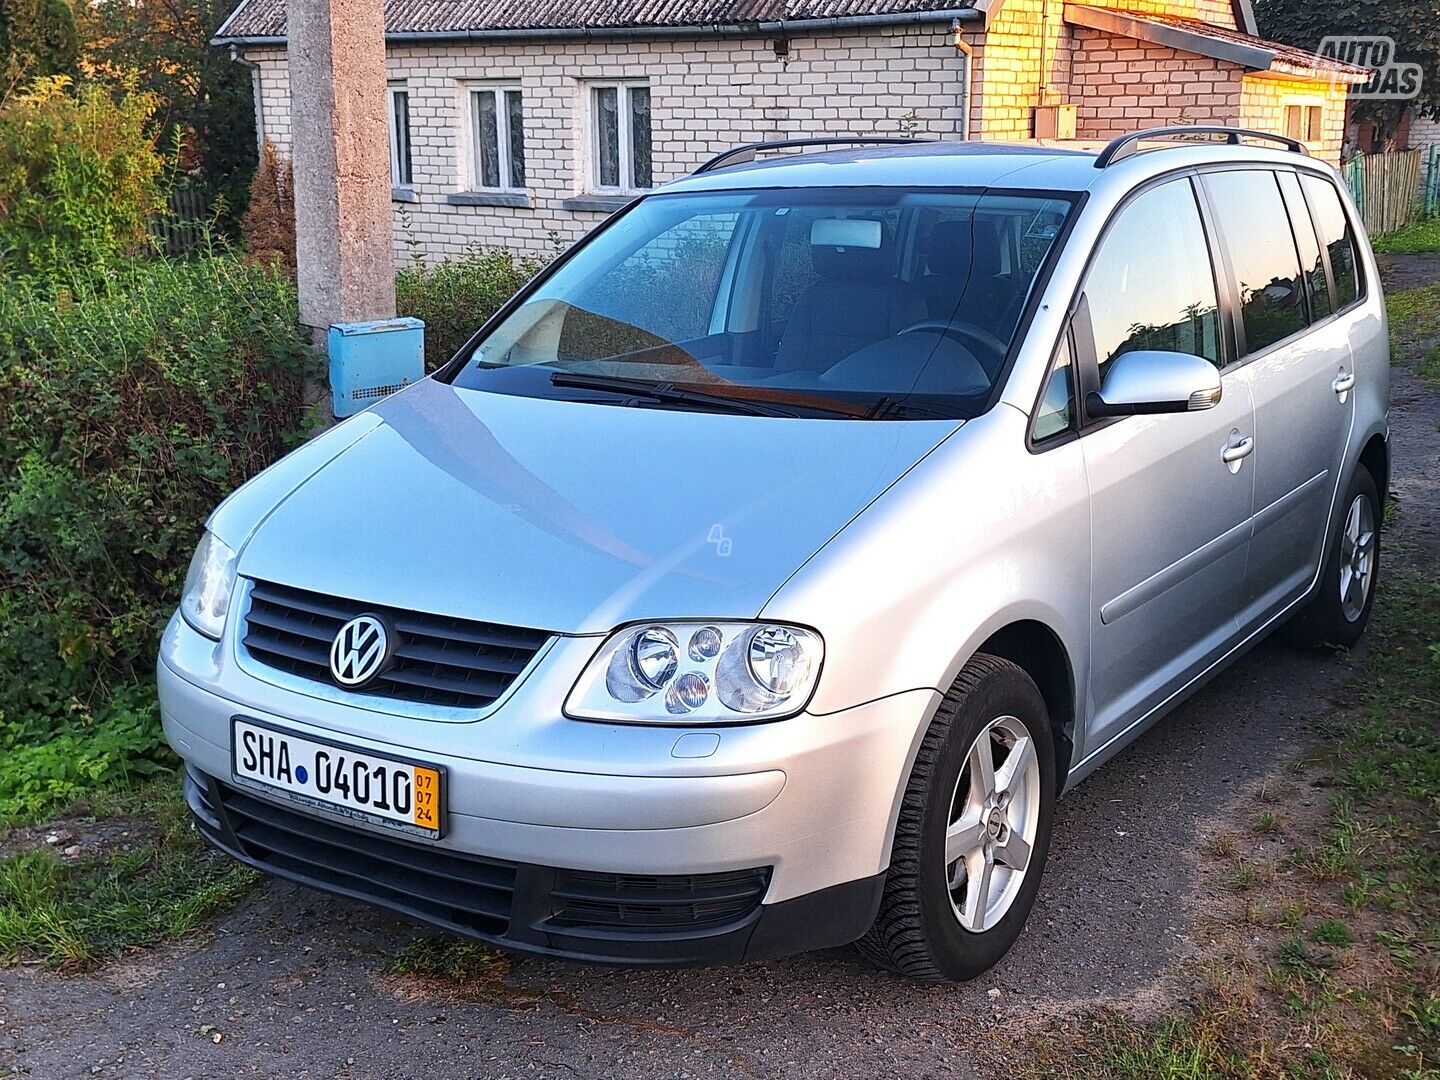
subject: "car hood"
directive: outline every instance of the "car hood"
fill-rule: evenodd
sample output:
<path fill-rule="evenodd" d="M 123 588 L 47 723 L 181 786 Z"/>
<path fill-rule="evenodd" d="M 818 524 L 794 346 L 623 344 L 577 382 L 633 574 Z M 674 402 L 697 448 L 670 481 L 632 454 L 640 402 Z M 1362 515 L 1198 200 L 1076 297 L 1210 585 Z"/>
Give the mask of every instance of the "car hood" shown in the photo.
<path fill-rule="evenodd" d="M 787 577 L 899 476 L 960 425 L 958 421 L 876 422 L 758 417 L 558 401 L 470 391 L 428 379 L 370 409 L 369 427 L 302 480 L 253 530 L 238 560 L 241 575 L 376 604 L 566 633 L 601 633 L 629 620 L 671 617 L 753 618 Z"/>

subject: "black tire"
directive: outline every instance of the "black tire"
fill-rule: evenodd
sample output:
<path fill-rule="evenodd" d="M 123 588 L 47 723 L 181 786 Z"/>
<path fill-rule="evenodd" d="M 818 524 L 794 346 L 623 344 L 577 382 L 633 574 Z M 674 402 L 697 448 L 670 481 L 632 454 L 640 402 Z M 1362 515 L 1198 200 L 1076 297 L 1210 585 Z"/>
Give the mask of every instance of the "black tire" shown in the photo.
<path fill-rule="evenodd" d="M 1018 938 L 1037 894 L 1049 846 L 1056 793 L 1054 748 L 1049 716 L 1040 692 L 1025 671 L 1010 661 L 980 653 L 967 663 L 937 710 L 917 755 L 900 811 L 880 908 L 873 926 L 856 945 L 862 955 L 879 966 L 922 981 L 970 980 L 997 964 Z M 994 926 L 980 933 L 963 928 L 952 905 L 946 873 L 944 844 L 953 795 L 970 748 L 993 719 L 1005 716 L 1018 718 L 1030 734 L 1039 769 L 1040 788 L 1038 825 L 1024 877 L 1009 908 Z"/>
<path fill-rule="evenodd" d="M 1301 648 L 1352 648 L 1364 633 L 1373 607 L 1380 570 L 1381 503 L 1374 479 L 1364 466 L 1357 466 L 1344 497 L 1340 502 L 1327 541 L 1324 567 L 1314 595 L 1287 623 L 1284 629 L 1284 640 Z M 1368 500 L 1374 536 L 1367 591 L 1363 605 L 1354 605 L 1359 611 L 1347 611 L 1340 592 L 1342 565 L 1348 556 L 1345 534 L 1350 509 L 1357 499 Z"/>

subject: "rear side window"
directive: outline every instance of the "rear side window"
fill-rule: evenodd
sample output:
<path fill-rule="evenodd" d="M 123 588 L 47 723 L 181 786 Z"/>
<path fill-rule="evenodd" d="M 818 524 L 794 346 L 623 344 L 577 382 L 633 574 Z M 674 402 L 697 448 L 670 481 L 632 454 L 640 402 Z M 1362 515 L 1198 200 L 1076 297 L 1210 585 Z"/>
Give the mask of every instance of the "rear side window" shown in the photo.
<path fill-rule="evenodd" d="M 1343 308 L 1356 300 L 1361 294 L 1355 238 L 1334 185 L 1323 178 L 1305 173 L 1301 179 L 1319 233 L 1328 250 L 1335 292 L 1336 308 Z"/>
<path fill-rule="evenodd" d="M 1311 320 L 1318 321 L 1329 315 L 1332 311 L 1323 262 L 1309 211 L 1300 189 L 1298 177 L 1294 173 L 1283 172 L 1278 174 L 1281 188 L 1290 218 L 1311 307 Z"/>
<path fill-rule="evenodd" d="M 1123 353 L 1138 350 L 1178 351 L 1204 357 L 1219 366 L 1220 358 L 1216 289 L 1201 219 L 1189 180 L 1175 180 L 1145 191 L 1122 209 L 1106 235 L 1088 277 L 1085 290 L 1101 379 L 1110 361 Z"/>
<path fill-rule="evenodd" d="M 1307 322 L 1298 256 L 1275 173 L 1255 170 L 1214 173 L 1205 177 L 1237 288 L 1247 356 L 1257 352 L 1306 327 Z"/>

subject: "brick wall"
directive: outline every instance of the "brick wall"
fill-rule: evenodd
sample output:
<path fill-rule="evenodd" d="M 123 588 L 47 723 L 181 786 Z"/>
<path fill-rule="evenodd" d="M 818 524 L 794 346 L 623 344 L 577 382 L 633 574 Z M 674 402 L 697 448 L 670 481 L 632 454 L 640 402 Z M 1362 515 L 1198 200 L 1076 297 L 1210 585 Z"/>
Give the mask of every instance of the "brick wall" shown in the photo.
<path fill-rule="evenodd" d="M 588 79 L 647 78 L 651 87 L 654 179 L 659 184 L 687 173 L 709 157 L 744 141 L 818 134 L 910 134 L 959 137 L 964 113 L 965 63 L 944 24 L 791 38 L 788 58 L 777 58 L 770 41 L 735 39 L 468 44 L 391 45 L 388 55 L 388 77 L 406 82 L 409 95 L 415 203 L 396 203 L 396 260 L 453 258 L 471 245 L 504 246 L 520 251 L 548 252 L 579 237 L 604 217 L 602 213 L 565 209 L 562 201 L 585 193 L 587 137 L 584 98 Z M 465 188 L 466 82 L 485 80 L 519 82 L 523 92 L 529 208 L 449 205 L 445 196 Z M 263 130 L 285 155 L 290 153 L 289 86 L 283 50 L 256 49 L 245 56 L 258 66 Z"/>
<path fill-rule="evenodd" d="M 1228 0 L 1074 0 L 1087 6 L 1102 8 L 1120 9 L 1141 14 L 1156 14 L 1192 18 L 1232 29 L 1239 29 L 1232 3 Z"/>
<path fill-rule="evenodd" d="M 1420 149 L 1428 152 L 1429 147 L 1440 144 L 1440 118 L 1431 118 L 1417 116 L 1412 112 L 1409 128 L 1408 146 L 1413 149 Z"/>
<path fill-rule="evenodd" d="M 990 16 L 985 32 L 969 36 L 975 50 L 975 75 L 973 87 L 972 133 L 978 138 L 1015 141 L 1032 138 L 1034 106 L 1069 101 L 1070 53 L 1061 0 L 1008 0 Z"/>
<path fill-rule="evenodd" d="M 1077 138 L 1107 139 L 1145 127 L 1190 123 L 1237 123 L 1241 113 L 1243 70 L 1237 65 L 1091 29 L 1075 27 L 1071 54 L 1072 100 L 1077 102 Z"/>
<path fill-rule="evenodd" d="M 1332 90 L 1328 83 L 1247 75 L 1243 80 L 1239 125 L 1284 134 L 1286 129 L 1284 111 L 1287 104 L 1319 104 L 1323 110 L 1321 115 L 1322 137 L 1320 141 L 1306 144 L 1311 155 L 1338 166 L 1346 124 L 1346 88 L 1342 85 Z"/>

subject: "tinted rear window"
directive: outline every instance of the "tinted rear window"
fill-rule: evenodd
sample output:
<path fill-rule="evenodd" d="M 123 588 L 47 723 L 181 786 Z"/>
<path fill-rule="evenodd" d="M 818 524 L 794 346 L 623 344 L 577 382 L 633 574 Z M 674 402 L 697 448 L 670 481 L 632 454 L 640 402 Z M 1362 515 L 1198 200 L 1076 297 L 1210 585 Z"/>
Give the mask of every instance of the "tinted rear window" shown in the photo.
<path fill-rule="evenodd" d="M 1301 179 L 1319 233 L 1328 250 L 1336 295 L 1336 308 L 1342 308 L 1355 301 L 1361 295 L 1355 237 L 1350 227 L 1337 192 L 1333 184 L 1323 178 L 1305 173 Z"/>
<path fill-rule="evenodd" d="M 1290 216 L 1311 307 L 1311 320 L 1317 321 L 1329 315 L 1332 310 L 1324 266 L 1310 213 L 1301 192 L 1298 177 L 1291 172 L 1278 173 L 1280 184 Z"/>
<path fill-rule="evenodd" d="M 1238 291 L 1246 355 L 1253 354 L 1306 327 L 1307 321 L 1299 262 L 1283 199 L 1274 173 L 1267 170 L 1218 172 L 1205 177 Z"/>

